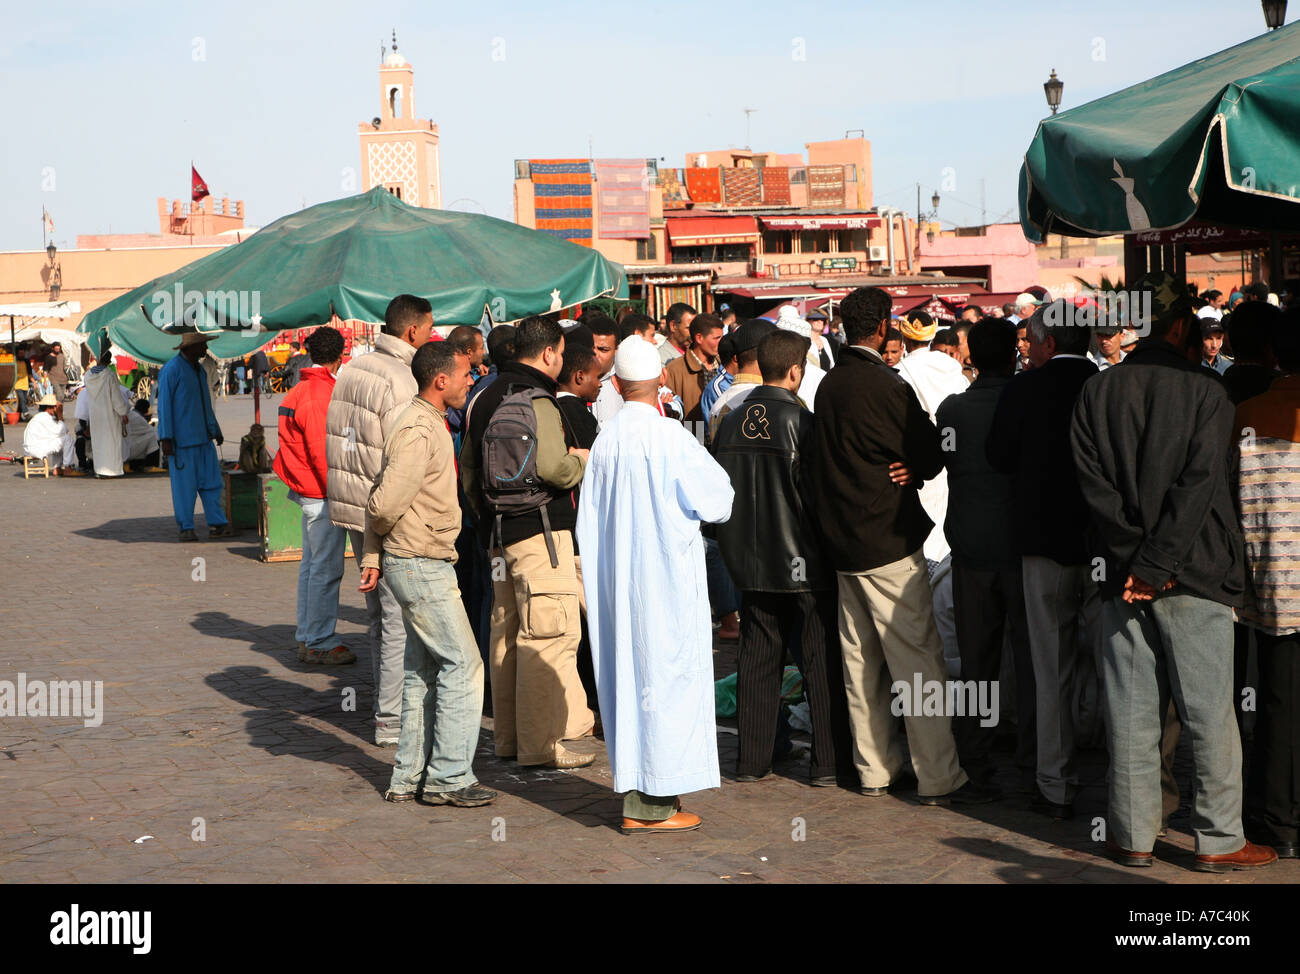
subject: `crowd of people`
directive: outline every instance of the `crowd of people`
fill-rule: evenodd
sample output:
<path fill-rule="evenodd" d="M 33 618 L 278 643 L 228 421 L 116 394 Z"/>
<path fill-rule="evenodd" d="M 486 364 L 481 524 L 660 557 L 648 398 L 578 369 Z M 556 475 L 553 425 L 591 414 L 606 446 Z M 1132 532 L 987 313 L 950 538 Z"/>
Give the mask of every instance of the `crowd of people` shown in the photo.
<path fill-rule="evenodd" d="M 914 788 L 921 805 L 980 804 L 1002 799 L 992 747 L 999 731 L 1013 733 L 1017 784 L 1044 816 L 1069 820 L 1079 791 L 1079 748 L 1095 737 L 1110 751 L 1108 846 L 1122 864 L 1147 866 L 1179 800 L 1172 759 L 1180 733 L 1191 740 L 1197 870 L 1254 868 L 1296 853 L 1295 610 L 1285 491 L 1298 478 L 1300 321 L 1265 301 L 1245 301 L 1222 322 L 1167 275 L 1137 283 L 1154 301 L 1147 321 L 1097 321 L 1075 302 L 1022 295 L 1009 317 L 965 313 L 947 329 L 920 312 L 895 320 L 887 292 L 863 287 L 845 298 L 834 321 L 781 308 L 774 322 L 672 306 L 663 320 L 589 312 L 574 322 L 538 316 L 490 331 L 459 327 L 437 342 L 429 303 L 408 294 L 393 299 L 373 353 L 340 370 L 341 336 L 323 327 L 306 342 L 313 365 L 281 408 L 277 471 L 303 506 L 304 554 L 299 583 L 298 658 L 328 666 L 357 659 L 335 634 L 345 530 L 360 557 L 374 648 L 375 742 L 398 746 L 386 800 L 474 807 L 494 800 L 472 772 L 487 684 L 498 757 L 531 767 L 580 768 L 595 759 L 574 740 L 604 737 L 627 834 L 698 829 L 679 796 L 720 784 L 713 698 L 712 638 L 737 637 L 738 783 L 762 780 L 782 754 L 781 677 L 787 654 L 801 672 L 812 728 L 809 784 L 877 796 Z M 1258 700 L 1252 754 L 1244 772 L 1240 723 Z M 1100 694 L 1101 728 L 1084 718 L 1078 700 L 1089 685 Z M 1224 330 L 1237 361 L 1222 370 Z M 1245 686 L 1252 648 L 1260 686 Z"/>
<path fill-rule="evenodd" d="M 112 354 L 106 345 L 84 375 L 65 358 L 61 343 L 55 342 L 40 366 L 28 362 L 28 385 L 19 391 L 20 403 L 34 408 L 23 434 L 23 455 L 46 460 L 55 476 L 117 478 L 128 472 L 161 473 L 158 437 L 152 419 L 152 407 L 148 399 L 136 399 L 120 379 Z M 67 402 L 73 402 L 73 419 L 71 428 L 64 415 Z"/>
<path fill-rule="evenodd" d="M 1080 788 L 1079 749 L 1100 742 L 1109 751 L 1107 845 L 1119 863 L 1147 867 L 1180 799 L 1173 758 L 1181 734 L 1190 741 L 1195 869 L 1219 873 L 1297 856 L 1297 643 L 1300 615 L 1291 495 L 1300 483 L 1300 318 L 1250 290 L 1224 315 L 1218 293 L 1198 297 L 1161 272 L 1133 285 L 1151 301 L 1148 319 L 1112 320 L 1079 302 L 1026 292 L 1001 316 L 968 307 L 945 328 L 922 311 L 895 318 L 889 294 L 871 286 L 848 294 L 834 318 L 782 306 L 771 321 L 673 305 L 659 322 L 640 314 L 529 317 L 513 325 L 435 333 L 430 303 L 410 294 L 392 299 L 372 351 L 343 366 L 343 336 L 320 327 L 304 343 L 309 363 L 281 404 L 275 470 L 303 509 L 296 634 L 300 662 L 342 666 L 358 659 L 336 632 L 346 542 L 358 556 L 372 651 L 375 743 L 397 747 L 387 801 L 477 807 L 496 798 L 472 770 L 482 714 L 490 705 L 495 755 L 525 767 L 583 768 L 596 757 L 579 739 L 604 739 L 627 833 L 690 831 L 702 825 L 680 796 L 720 785 L 714 706 L 713 639 L 737 640 L 738 783 L 761 781 L 790 749 L 780 702 L 786 657 L 800 670 L 812 728 L 809 783 L 876 797 L 913 789 L 920 805 L 986 804 L 1016 789 L 1049 819 L 1070 820 Z M 227 534 L 214 444 L 221 441 L 202 367 L 206 337 L 187 333 L 159 378 L 159 449 L 169 462 L 181 540 L 194 540 L 193 505 L 202 498 L 211 535 Z M 119 397 L 90 395 L 90 428 L 134 411 Z M 992 757 L 999 734 L 1014 740 L 1014 783 Z"/>

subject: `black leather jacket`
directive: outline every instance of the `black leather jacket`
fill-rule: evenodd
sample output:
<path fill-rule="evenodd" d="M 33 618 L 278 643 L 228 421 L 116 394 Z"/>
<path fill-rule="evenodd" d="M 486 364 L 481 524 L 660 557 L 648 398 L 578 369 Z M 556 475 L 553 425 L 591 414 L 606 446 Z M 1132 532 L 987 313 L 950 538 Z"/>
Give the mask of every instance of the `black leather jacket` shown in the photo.
<path fill-rule="evenodd" d="M 722 420 L 713 444 L 714 456 L 730 477 L 736 495 L 730 519 L 716 526 L 717 539 L 726 566 L 738 590 L 749 592 L 804 592 L 830 589 L 833 580 L 807 507 L 801 476 L 802 457 L 813 432 L 813 415 L 799 404 L 794 393 L 774 386 L 759 386 Z"/>

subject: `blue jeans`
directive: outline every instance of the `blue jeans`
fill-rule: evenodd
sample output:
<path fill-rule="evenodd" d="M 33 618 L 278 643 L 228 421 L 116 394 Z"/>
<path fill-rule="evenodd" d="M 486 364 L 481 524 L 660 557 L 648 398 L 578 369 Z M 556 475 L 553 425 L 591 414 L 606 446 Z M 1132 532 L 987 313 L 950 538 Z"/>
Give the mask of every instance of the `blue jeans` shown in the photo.
<path fill-rule="evenodd" d="M 715 618 L 738 611 L 740 603 L 739 596 L 727 570 L 717 540 L 704 537 L 707 585 L 712 614 Z"/>
<path fill-rule="evenodd" d="M 296 640 L 306 644 L 309 650 L 330 650 L 339 644 L 335 633 L 338 611 L 340 583 L 344 572 L 345 529 L 331 524 L 327 500 L 303 497 L 290 490 L 288 498 L 302 507 L 302 557 L 298 579 Z"/>
<path fill-rule="evenodd" d="M 406 631 L 405 664 L 400 737 L 389 792 L 400 794 L 417 792 L 446 793 L 477 783 L 471 764 L 478 744 L 483 700 L 483 664 L 459 594 L 453 564 L 439 559 L 398 557 L 384 552 L 381 569 L 401 607 Z"/>
<path fill-rule="evenodd" d="M 1115 596 L 1102 604 L 1104 704 L 1111 761 L 1109 775 L 1109 835 L 1124 849 L 1147 853 L 1153 849 L 1162 814 L 1161 771 L 1162 718 L 1172 696 L 1192 747 L 1195 786 L 1191 820 L 1198 855 L 1232 854 L 1243 848 L 1241 754 L 1240 738 L 1234 714 L 1232 609 L 1191 594 L 1168 594 L 1146 602 L 1128 603 Z"/>

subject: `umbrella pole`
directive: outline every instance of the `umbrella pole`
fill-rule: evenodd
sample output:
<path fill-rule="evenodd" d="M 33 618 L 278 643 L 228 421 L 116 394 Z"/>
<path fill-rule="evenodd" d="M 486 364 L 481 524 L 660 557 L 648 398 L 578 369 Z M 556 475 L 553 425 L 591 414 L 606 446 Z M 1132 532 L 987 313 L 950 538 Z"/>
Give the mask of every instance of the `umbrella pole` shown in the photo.
<path fill-rule="evenodd" d="M 255 377 L 253 383 L 253 392 L 254 420 L 255 424 L 261 424 L 260 411 L 260 377 Z"/>

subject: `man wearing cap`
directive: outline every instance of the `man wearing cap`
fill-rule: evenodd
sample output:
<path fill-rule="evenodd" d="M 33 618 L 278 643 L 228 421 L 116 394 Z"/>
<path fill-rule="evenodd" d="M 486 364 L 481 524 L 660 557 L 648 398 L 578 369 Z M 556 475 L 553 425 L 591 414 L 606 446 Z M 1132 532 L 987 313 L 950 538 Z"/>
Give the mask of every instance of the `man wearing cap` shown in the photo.
<path fill-rule="evenodd" d="M 1124 358 L 1126 353 L 1123 348 L 1123 331 L 1117 323 L 1106 321 L 1097 325 L 1094 330 L 1097 348 L 1087 356 L 1101 371 L 1120 363 Z"/>
<path fill-rule="evenodd" d="M 176 348 L 180 353 L 164 365 L 158 379 L 158 431 L 161 453 L 168 458 L 172 499 L 181 541 L 197 541 L 194 529 L 194 508 L 196 496 L 201 500 L 210 538 L 229 537 L 232 532 L 221 503 L 222 479 L 216 447 L 224 441 L 213 409 L 206 375 L 200 363 L 213 336 L 189 331 Z"/>
<path fill-rule="evenodd" d="M 58 476 L 84 476 L 78 469 L 75 448 L 75 437 L 68 430 L 61 417 L 61 406 L 53 395 L 49 394 L 34 402 L 37 412 L 28 423 L 23 435 L 23 447 L 25 455 L 39 459 L 49 456 L 51 466 Z"/>
<path fill-rule="evenodd" d="M 656 395 L 662 366 L 655 348 L 634 335 L 620 343 L 615 358 L 615 381 L 626 404 L 604 428 L 591 450 L 579 502 L 576 531 L 583 557 L 583 580 L 600 706 L 615 791 L 624 793 L 622 831 L 626 834 L 691 831 L 701 825 L 699 816 L 682 811 L 678 795 L 720 785 L 714 710 L 712 649 L 704 554 L 699 524 L 727 520 L 734 494 L 726 473 L 686 429 L 661 417 Z"/>
<path fill-rule="evenodd" d="M 129 391 L 120 382 L 107 341 L 103 342 L 103 350 L 96 365 L 87 371 L 82 394 L 78 398 L 85 397 L 93 456 L 93 463 L 96 476 L 103 478 L 124 476 L 124 448 L 126 443 L 128 415 L 131 410 L 131 397 Z"/>
<path fill-rule="evenodd" d="M 737 372 L 734 380 L 718 399 L 711 409 L 709 433 L 711 439 L 723 417 L 738 406 L 751 391 L 761 385 L 763 380 L 757 363 L 757 348 L 764 337 L 778 330 L 773 323 L 764 319 L 753 319 L 743 323 L 730 337 L 736 356 Z"/>
<path fill-rule="evenodd" d="M 1242 829 L 1242 748 L 1233 713 L 1233 608 L 1243 607 L 1246 578 L 1243 534 L 1230 483 L 1236 436 L 1233 408 L 1222 385 L 1180 352 L 1196 323 L 1187 290 L 1168 272 L 1147 273 L 1135 286 L 1151 296 L 1150 334 L 1121 365 L 1084 382 L 1073 416 L 1070 435 L 1078 478 L 1104 558 L 1102 618 L 1103 705 L 1110 762 L 1108 847 L 1124 866 L 1150 866 L 1161 817 L 1160 747 L 1162 718 L 1171 695 L 1191 741 L 1195 783 L 1191 823 L 1195 835 L 1197 871 L 1215 872 L 1265 866 L 1277 860 L 1276 851 L 1247 842 Z"/>
<path fill-rule="evenodd" d="M 1233 360 L 1221 353 L 1225 332 L 1222 322 L 1213 318 L 1198 318 L 1202 350 L 1201 365 L 1214 371 L 1222 377 L 1233 364 Z"/>
<path fill-rule="evenodd" d="M 1014 300 L 1014 312 L 1009 319 L 1014 323 L 1018 323 L 1029 318 L 1034 312 L 1041 302 L 1032 294 L 1022 291 Z"/>

